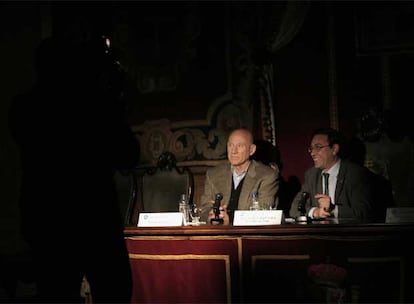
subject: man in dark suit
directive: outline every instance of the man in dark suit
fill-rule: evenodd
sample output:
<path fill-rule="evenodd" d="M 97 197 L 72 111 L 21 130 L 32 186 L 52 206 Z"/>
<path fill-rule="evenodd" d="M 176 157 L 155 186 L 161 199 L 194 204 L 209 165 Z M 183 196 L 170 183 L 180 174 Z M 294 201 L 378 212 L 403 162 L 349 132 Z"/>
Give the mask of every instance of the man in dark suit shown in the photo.
<path fill-rule="evenodd" d="M 342 157 L 345 147 L 345 139 L 343 135 L 335 129 L 329 128 L 317 129 L 313 134 L 310 146 L 308 150 L 314 162 L 314 166 L 305 172 L 304 181 L 300 191 L 296 196 L 292 204 L 290 214 L 294 216 L 297 212 L 302 193 L 305 192 L 309 193 L 310 208 L 305 211 L 309 219 L 324 219 L 328 218 L 351 219 L 361 221 L 370 221 L 373 215 L 372 206 L 372 195 L 368 172 L 366 168 L 346 160 Z M 326 187 L 322 176 L 328 174 Z"/>
<path fill-rule="evenodd" d="M 201 198 L 203 209 L 202 219 L 209 221 L 214 215 L 211 209 L 216 193 L 222 193 L 223 198 L 221 203 L 220 212 L 220 218 L 224 219 L 224 224 L 230 224 L 232 219 L 233 210 L 248 210 L 250 193 L 255 192 L 258 194 L 258 199 L 262 207 L 274 207 L 279 187 L 279 171 L 249 158 L 256 152 L 256 147 L 253 142 L 253 137 L 250 131 L 245 129 L 235 129 L 230 134 L 227 143 L 227 152 L 228 162 L 222 165 L 212 168 L 206 172 L 206 176 L 204 188 L 204 192 Z"/>

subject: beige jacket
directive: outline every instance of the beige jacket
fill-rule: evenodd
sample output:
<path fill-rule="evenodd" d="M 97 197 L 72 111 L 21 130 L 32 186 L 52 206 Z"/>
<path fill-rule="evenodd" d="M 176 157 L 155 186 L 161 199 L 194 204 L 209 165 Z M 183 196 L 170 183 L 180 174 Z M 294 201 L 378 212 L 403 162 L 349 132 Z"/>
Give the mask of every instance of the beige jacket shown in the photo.
<path fill-rule="evenodd" d="M 277 198 L 279 187 L 279 173 L 280 172 L 252 159 L 243 183 L 239 199 L 238 210 L 249 210 L 249 196 L 251 192 L 258 192 L 258 201 L 264 205 L 275 204 Z M 200 202 L 203 207 L 203 213 L 202 220 L 206 220 L 210 209 L 211 209 L 211 201 L 215 199 L 215 193 L 222 193 L 223 197 L 221 204 L 224 205 L 228 205 L 231 193 L 232 181 L 232 175 L 230 163 L 226 163 L 207 170 L 204 186 L 204 191 L 201 197 Z"/>

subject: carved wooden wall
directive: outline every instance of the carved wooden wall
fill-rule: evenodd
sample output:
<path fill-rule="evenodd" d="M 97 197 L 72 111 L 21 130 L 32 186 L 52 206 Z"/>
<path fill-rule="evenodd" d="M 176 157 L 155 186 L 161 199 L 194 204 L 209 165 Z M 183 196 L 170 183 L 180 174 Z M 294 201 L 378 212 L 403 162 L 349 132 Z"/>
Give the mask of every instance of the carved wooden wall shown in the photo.
<path fill-rule="evenodd" d="M 265 3 L 221 2 L 215 3 L 193 2 L 174 2 L 99 4 L 100 14 L 96 15 L 96 6 L 54 6 L 54 31 L 71 39 L 87 39 L 103 33 L 109 37 L 118 59 L 128 76 L 126 95 L 129 118 L 141 145 L 140 167 L 153 166 L 161 153 L 168 150 L 174 153 L 180 165 L 188 166 L 199 173 L 201 185 L 205 169 L 226 159 L 226 138 L 230 130 L 240 127 L 251 129 L 256 139 L 264 139 L 276 144 L 275 116 L 273 104 L 273 82 L 270 55 L 288 43 L 297 32 L 302 23 L 306 5 L 277 1 Z M 196 191 L 200 188 L 196 181 Z"/>
<path fill-rule="evenodd" d="M 124 8 L 119 9 L 113 31 L 114 44 L 121 48 L 124 56 L 131 82 L 137 90 L 136 99 L 130 103 L 130 120 L 141 144 L 140 168 L 155 164 L 160 154 L 166 150 L 175 153 L 179 166 L 189 166 L 195 177 L 195 200 L 199 199 L 203 188 L 205 171 L 210 167 L 226 160 L 226 141 L 228 133 L 234 128 L 243 127 L 251 129 L 257 138 L 263 138 L 267 128 L 274 132 L 274 120 L 271 103 L 273 99 L 260 97 L 260 88 L 266 81 L 258 82 L 262 71 L 254 60 L 256 48 L 265 48 L 264 44 L 259 46 L 254 44 L 259 41 L 256 32 L 259 28 L 258 21 L 264 9 L 256 5 L 245 6 L 225 4 L 200 4 L 196 5 L 183 3 L 179 5 Z"/>

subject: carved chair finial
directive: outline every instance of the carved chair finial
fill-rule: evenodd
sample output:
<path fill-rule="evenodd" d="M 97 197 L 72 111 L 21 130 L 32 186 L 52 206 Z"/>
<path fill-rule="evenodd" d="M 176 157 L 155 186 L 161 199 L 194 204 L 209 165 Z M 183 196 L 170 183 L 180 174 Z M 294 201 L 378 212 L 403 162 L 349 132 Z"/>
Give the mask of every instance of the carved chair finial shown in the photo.
<path fill-rule="evenodd" d="M 175 156 L 172 152 L 166 151 L 160 155 L 158 159 L 157 166 L 160 170 L 166 170 L 170 171 L 174 168 L 176 167 L 176 160 Z"/>

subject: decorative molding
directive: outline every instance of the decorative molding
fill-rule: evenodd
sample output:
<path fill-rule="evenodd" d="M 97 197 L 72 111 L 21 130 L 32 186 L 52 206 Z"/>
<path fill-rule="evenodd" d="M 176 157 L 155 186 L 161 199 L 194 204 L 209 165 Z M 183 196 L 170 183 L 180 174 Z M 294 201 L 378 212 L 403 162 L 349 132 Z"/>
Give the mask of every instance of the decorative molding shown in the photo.
<path fill-rule="evenodd" d="M 163 151 L 173 152 L 179 162 L 208 166 L 212 162 L 225 160 L 227 135 L 232 130 L 240 127 L 249 128 L 257 139 L 265 139 L 276 145 L 276 125 L 274 113 L 273 70 L 271 64 L 254 62 L 258 40 L 264 49 L 268 38 L 271 43 L 270 49 L 275 52 L 292 40 L 302 26 L 309 7 L 309 2 L 299 3 L 289 3 L 285 6 L 273 5 L 271 9 L 280 15 L 282 24 L 278 27 L 273 26 L 277 34 L 266 38 L 257 36 L 256 27 L 269 27 L 273 14 L 269 15 L 267 6 L 256 5 L 252 7 L 241 5 L 218 6 L 220 12 L 214 11 L 217 20 L 212 21 L 209 14 L 214 12 L 197 5 L 187 6 L 188 10 L 181 10 L 183 22 L 177 23 L 173 20 L 160 16 L 156 18 L 140 20 L 136 24 L 131 21 L 132 13 L 123 12 L 118 15 L 121 21 L 116 28 L 115 35 L 120 46 L 125 48 L 130 72 L 137 83 L 139 91 L 143 94 L 141 102 L 145 102 L 148 93 L 157 93 L 164 92 L 163 99 L 172 98 L 170 103 L 179 105 L 180 97 L 188 98 L 192 94 L 194 112 L 198 115 L 196 120 L 191 119 L 191 111 L 186 115 L 186 109 L 178 109 L 183 113 L 166 116 L 165 111 L 160 111 L 159 117 L 142 122 L 145 116 L 145 111 L 155 111 L 157 107 L 153 103 L 146 109 L 138 105 L 132 117 L 135 132 L 141 143 L 141 152 L 140 167 L 154 164 Z M 170 86 L 164 87 L 159 80 L 162 75 L 168 77 Z M 152 32 L 143 32 L 139 24 L 149 24 Z M 206 74 L 201 75 L 197 69 L 204 66 L 208 62 Z M 155 64 L 162 59 L 169 59 L 163 66 Z M 170 32 L 173 36 L 165 41 L 160 39 Z M 162 45 L 170 45 L 170 52 L 158 47 Z M 142 42 L 149 40 L 150 44 L 132 43 L 136 40 Z M 168 64 L 176 64 L 176 69 L 168 69 Z M 157 74 L 160 67 L 167 69 L 162 74 Z M 125 39 L 127 33 L 130 38 L 135 33 L 135 40 Z M 145 75 L 139 72 L 144 68 L 150 73 Z M 139 54 L 146 55 L 147 60 L 142 60 Z M 121 26 L 133 23 L 134 28 Z M 170 96 L 167 91 L 174 93 Z"/>
<path fill-rule="evenodd" d="M 159 156 L 165 151 L 171 151 L 176 157 L 178 162 L 187 161 L 195 161 L 197 162 L 211 160 L 218 160 L 226 158 L 226 148 L 227 132 L 222 129 L 214 128 L 204 125 L 189 125 L 183 128 L 183 122 L 179 123 L 180 128 L 176 128 L 176 126 L 167 119 L 155 121 L 149 121 L 133 129 L 139 139 L 141 146 L 141 156 L 140 165 L 151 164 L 155 164 Z"/>
<path fill-rule="evenodd" d="M 326 4 L 328 22 L 327 31 L 327 42 L 328 64 L 328 75 L 329 97 L 329 110 L 330 126 L 335 129 L 339 129 L 338 108 L 337 83 L 336 58 L 335 40 L 334 33 L 334 19 L 330 3 Z"/>

